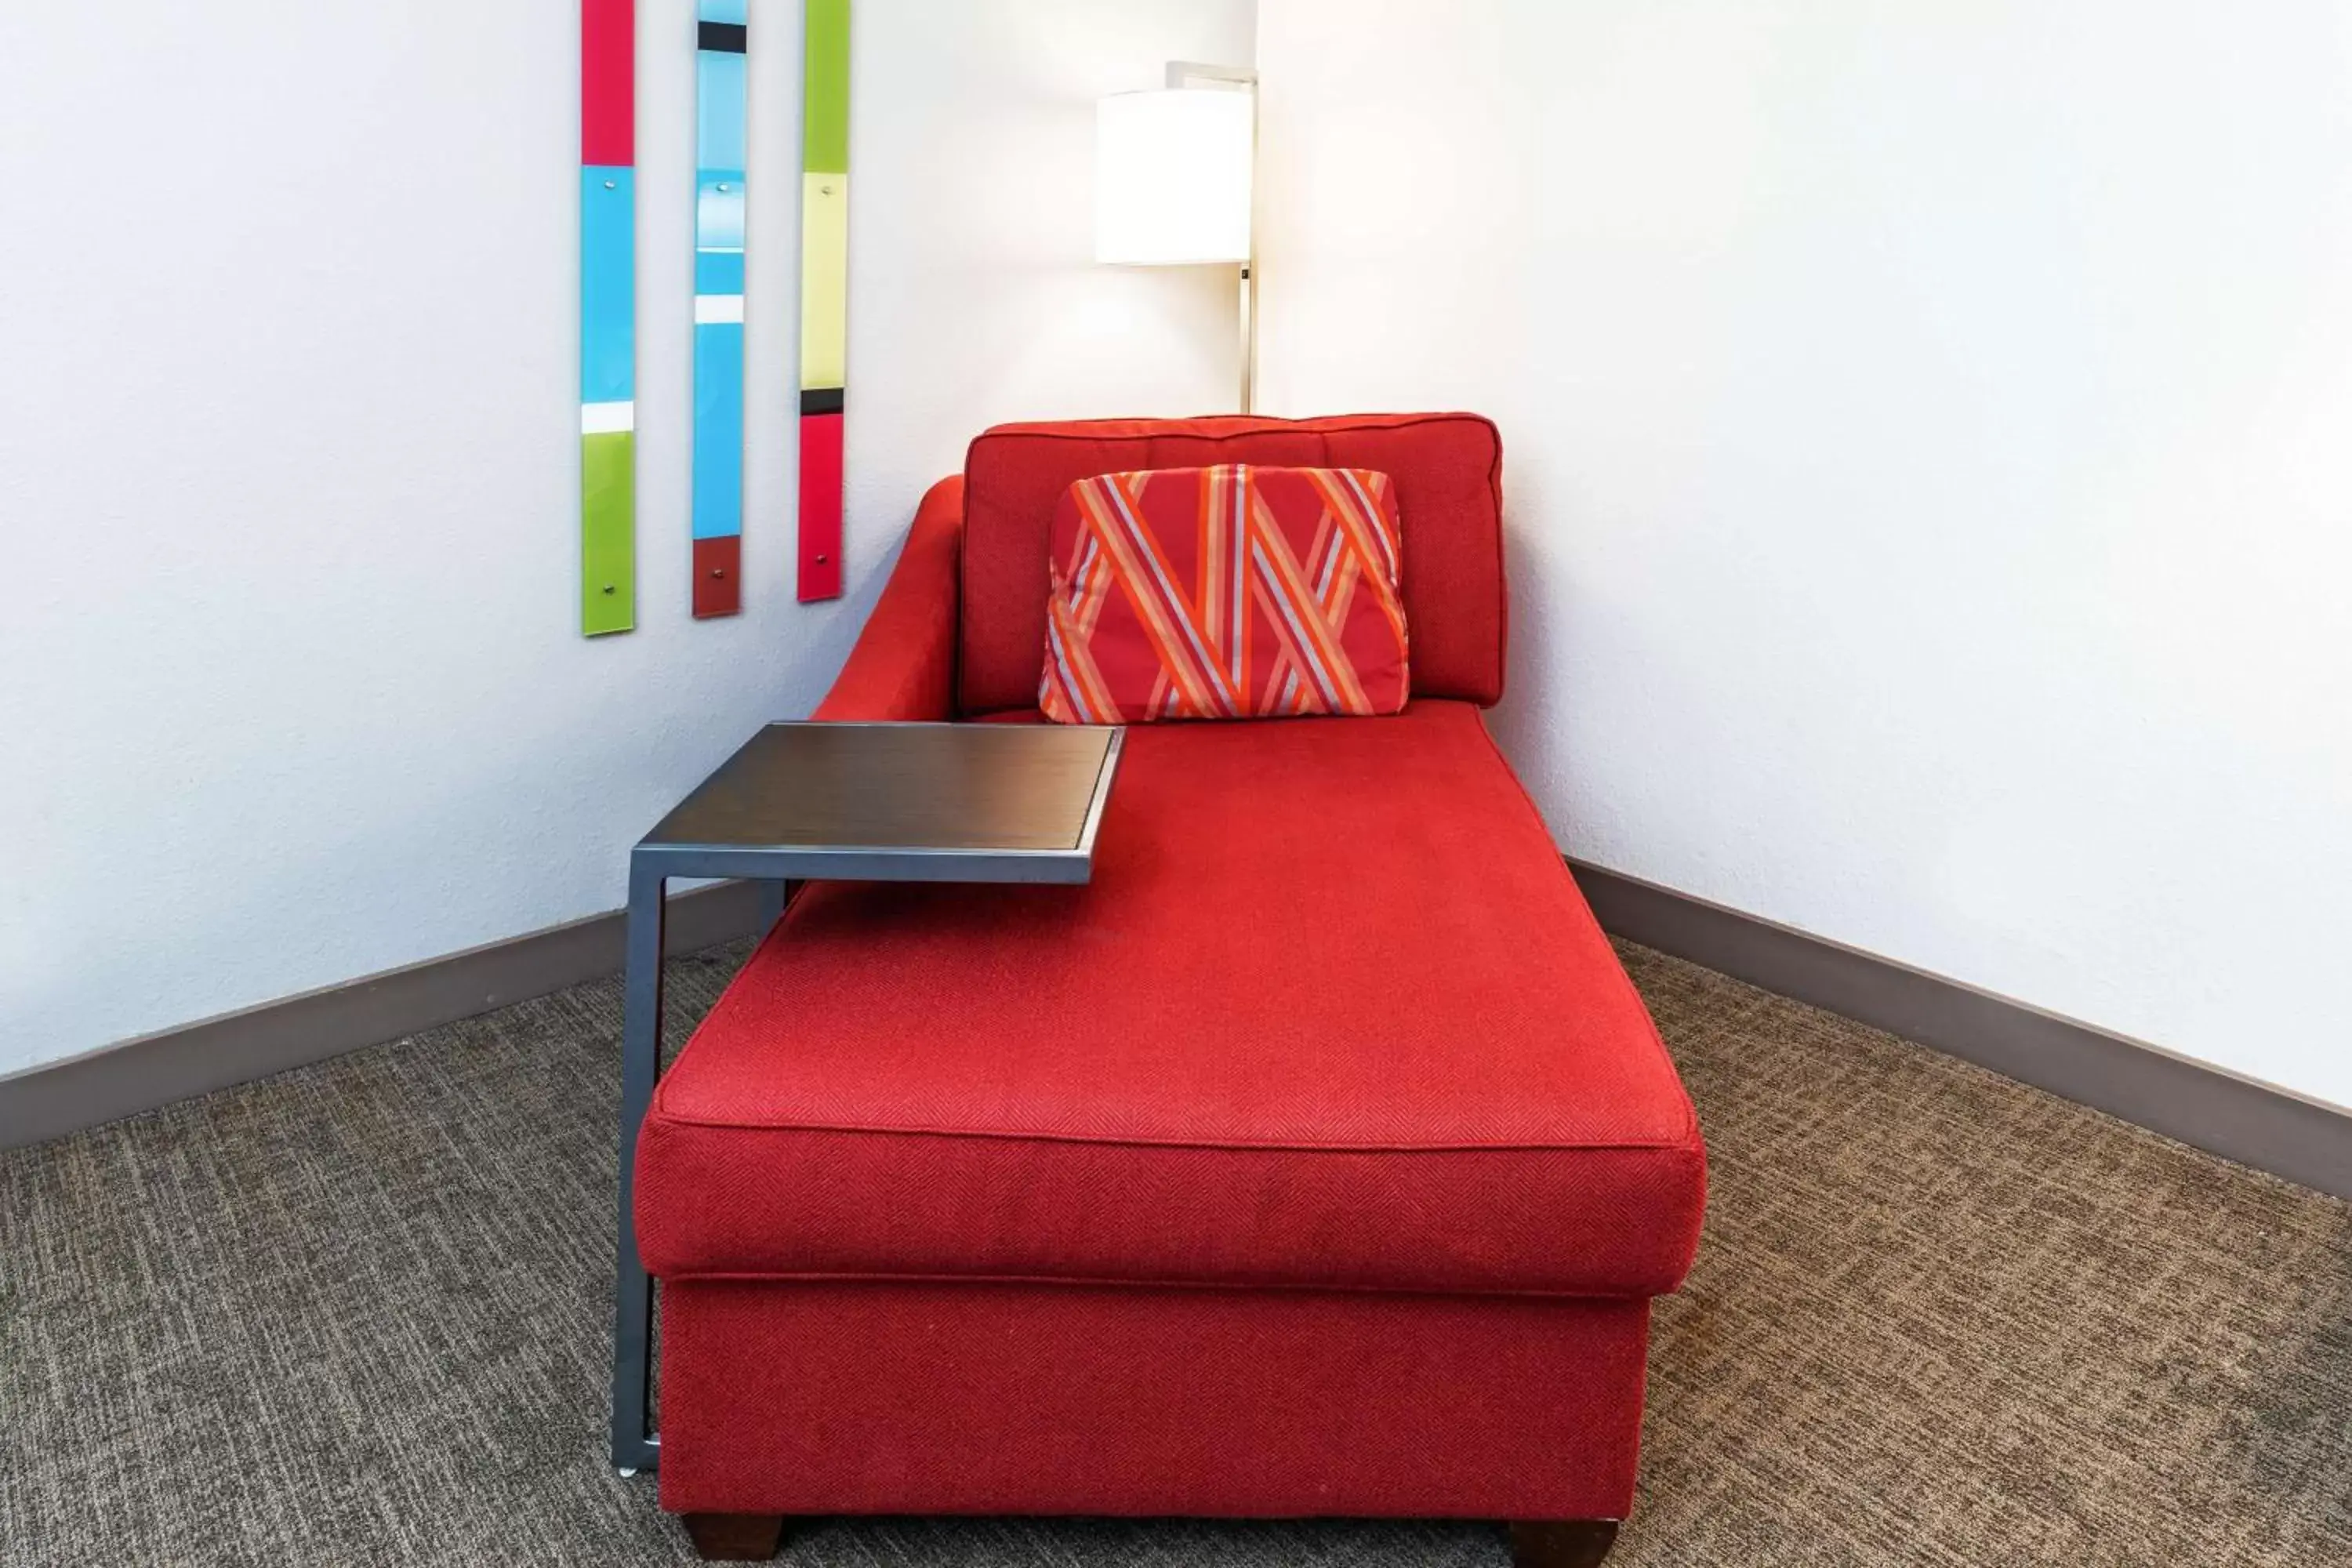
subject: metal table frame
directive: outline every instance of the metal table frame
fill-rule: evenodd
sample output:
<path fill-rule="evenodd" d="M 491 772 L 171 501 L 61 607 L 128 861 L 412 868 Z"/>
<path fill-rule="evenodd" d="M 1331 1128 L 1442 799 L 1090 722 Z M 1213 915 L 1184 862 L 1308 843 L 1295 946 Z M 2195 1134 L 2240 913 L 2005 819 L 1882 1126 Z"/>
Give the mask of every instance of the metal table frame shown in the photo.
<path fill-rule="evenodd" d="M 625 1477 L 658 1467 L 659 1437 L 650 1426 L 654 1283 L 638 1257 L 634 1225 L 634 1164 L 637 1139 L 661 1070 L 664 925 L 667 881 L 674 878 L 733 878 L 763 881 L 762 934 L 782 916 L 792 884 L 807 879 L 1075 885 L 1090 879 L 1095 840 L 1125 739 L 1123 729 L 1111 732 L 1076 846 L 1068 848 L 939 848 L 800 844 L 779 846 L 639 842 L 631 852 L 627 910 L 619 1153 L 619 1201 L 611 1443 L 614 1464 Z"/>

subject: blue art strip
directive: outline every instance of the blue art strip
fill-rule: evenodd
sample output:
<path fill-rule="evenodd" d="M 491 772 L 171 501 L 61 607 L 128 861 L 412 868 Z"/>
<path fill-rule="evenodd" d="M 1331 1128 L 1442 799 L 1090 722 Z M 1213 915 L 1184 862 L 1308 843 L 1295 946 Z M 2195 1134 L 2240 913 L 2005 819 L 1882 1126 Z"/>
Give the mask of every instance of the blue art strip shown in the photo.
<path fill-rule="evenodd" d="M 743 329 L 740 322 L 698 322 L 695 331 L 695 403 L 692 531 L 696 539 L 729 537 L 741 533 Z"/>
<path fill-rule="evenodd" d="M 626 402 L 634 397 L 633 328 L 635 298 L 634 169 L 626 166 L 583 166 L 581 171 L 582 251 L 582 403 Z"/>
<path fill-rule="evenodd" d="M 697 195 L 695 216 L 695 295 L 692 534 L 697 541 L 738 537 L 742 531 L 743 384 L 744 372 L 742 307 L 746 214 L 744 172 L 748 160 L 747 0 L 702 0 L 698 8 L 700 47 L 697 49 Z M 735 601 L 730 584 L 726 608 L 715 613 L 731 613 Z"/>
<path fill-rule="evenodd" d="M 698 190 L 696 212 L 696 243 L 698 250 L 720 250 L 740 253 L 744 249 L 747 218 L 742 171 L 735 169 L 705 167 L 698 171 Z"/>
<path fill-rule="evenodd" d="M 697 52 L 698 70 L 697 162 L 700 167 L 742 169 L 748 160 L 746 55 L 703 49 Z"/>
<path fill-rule="evenodd" d="M 695 292 L 699 297 L 732 296 L 740 297 L 744 293 L 744 254 L 738 250 L 697 250 L 695 268 Z"/>

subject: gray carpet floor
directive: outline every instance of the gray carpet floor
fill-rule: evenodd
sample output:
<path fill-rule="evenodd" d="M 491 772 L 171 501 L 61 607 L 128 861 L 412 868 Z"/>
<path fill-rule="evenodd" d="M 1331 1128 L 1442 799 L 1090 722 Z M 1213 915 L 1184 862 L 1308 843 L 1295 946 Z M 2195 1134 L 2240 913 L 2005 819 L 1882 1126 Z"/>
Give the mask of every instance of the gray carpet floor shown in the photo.
<path fill-rule="evenodd" d="M 2337 1564 L 2352 1562 L 2352 1209 L 1688 964 L 1631 947 L 1623 952 L 1685 1073 L 1711 1143 L 1714 1184 L 1704 1247 L 1687 1290 L 1658 1312 L 1642 1500 L 1613 1564 Z M 618 994 L 601 983 L 0 1159 L 0 1564 L 621 1564 L 689 1561 L 647 1478 L 624 1481 L 604 1464 Z M 1284 1563 L 1500 1568 L 1498 1533 L 1470 1524 L 877 1521 L 830 1522 L 798 1535 L 782 1561 L 809 1568 L 948 1564 L 1185 1568 Z M 721 987 L 740 949 L 677 963 L 676 1038 Z"/>

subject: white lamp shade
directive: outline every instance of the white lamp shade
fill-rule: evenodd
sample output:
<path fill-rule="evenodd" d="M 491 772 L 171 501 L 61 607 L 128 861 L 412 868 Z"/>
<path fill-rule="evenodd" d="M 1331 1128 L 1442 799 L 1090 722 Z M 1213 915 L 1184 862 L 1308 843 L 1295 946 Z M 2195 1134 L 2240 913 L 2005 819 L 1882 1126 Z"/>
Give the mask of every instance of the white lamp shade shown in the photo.
<path fill-rule="evenodd" d="M 1251 92 L 1205 89 L 1176 89 L 1115 95 L 1099 100 L 1097 116 L 1097 259 L 1103 263 L 1159 265 L 1246 261 L 1250 258 L 1254 101 Z"/>

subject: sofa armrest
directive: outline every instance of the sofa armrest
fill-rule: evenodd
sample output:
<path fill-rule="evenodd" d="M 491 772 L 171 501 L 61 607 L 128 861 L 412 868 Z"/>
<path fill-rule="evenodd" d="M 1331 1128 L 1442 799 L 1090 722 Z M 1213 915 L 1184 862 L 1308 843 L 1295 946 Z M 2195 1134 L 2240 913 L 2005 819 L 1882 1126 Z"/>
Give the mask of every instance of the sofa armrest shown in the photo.
<path fill-rule="evenodd" d="M 954 718 L 956 656 L 960 611 L 960 570 L 963 521 L 963 479 L 959 476 L 940 480 L 924 496 L 895 567 L 837 678 L 812 717 L 820 721 L 943 721 Z"/>

